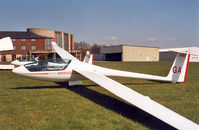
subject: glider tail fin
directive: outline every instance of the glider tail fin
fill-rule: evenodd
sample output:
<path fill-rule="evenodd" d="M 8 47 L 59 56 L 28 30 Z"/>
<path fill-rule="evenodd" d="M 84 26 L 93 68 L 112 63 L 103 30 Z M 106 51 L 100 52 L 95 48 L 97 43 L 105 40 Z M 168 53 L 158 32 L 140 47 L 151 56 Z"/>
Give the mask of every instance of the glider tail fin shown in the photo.
<path fill-rule="evenodd" d="M 188 68 L 190 56 L 190 54 L 186 53 L 177 53 L 177 55 L 170 70 L 168 75 L 167 78 L 173 82 L 171 83 L 181 82 L 185 82 L 186 80 Z"/>
<path fill-rule="evenodd" d="M 93 54 L 90 54 L 88 50 L 86 53 L 86 55 L 83 61 L 84 63 L 93 64 Z"/>

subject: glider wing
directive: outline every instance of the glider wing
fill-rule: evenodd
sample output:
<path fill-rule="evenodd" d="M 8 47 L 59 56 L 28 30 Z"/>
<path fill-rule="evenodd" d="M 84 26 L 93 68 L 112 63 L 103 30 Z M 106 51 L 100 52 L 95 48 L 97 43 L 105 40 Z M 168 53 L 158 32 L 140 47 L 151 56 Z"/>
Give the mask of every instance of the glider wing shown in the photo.
<path fill-rule="evenodd" d="M 141 95 L 141 94 L 117 82 L 101 74 L 96 72 L 83 70 L 81 69 L 75 68 L 74 70 L 80 74 L 93 81 L 101 86 L 110 92 L 116 95 L 126 101 L 132 104 L 150 114 L 169 124 L 174 127 L 178 129 L 187 129 L 185 130 L 192 129 L 199 129 L 199 127 L 197 124 L 182 116 L 152 100 L 149 97 Z"/>
<path fill-rule="evenodd" d="M 8 37 L 0 39 L 0 51 L 4 51 L 13 50 L 13 45 L 10 37 Z"/>
<path fill-rule="evenodd" d="M 52 45 L 57 54 L 63 59 L 68 59 L 72 60 L 79 61 L 78 59 L 73 56 L 68 52 L 61 48 L 56 44 L 55 39 L 52 40 Z"/>

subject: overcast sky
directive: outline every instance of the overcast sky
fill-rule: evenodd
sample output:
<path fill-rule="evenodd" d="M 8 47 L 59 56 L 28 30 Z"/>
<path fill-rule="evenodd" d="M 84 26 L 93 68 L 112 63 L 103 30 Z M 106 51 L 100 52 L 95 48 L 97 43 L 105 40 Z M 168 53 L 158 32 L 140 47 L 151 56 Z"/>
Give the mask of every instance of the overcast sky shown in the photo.
<path fill-rule="evenodd" d="M 162 48 L 173 47 L 199 46 L 199 0 L 0 0 L 0 31 L 26 31 L 27 28 L 38 28 L 55 30 L 70 33 L 74 35 L 74 40 L 78 42 L 81 41 L 85 41 L 91 44 L 96 43 L 100 44 L 113 45 L 124 44 L 146 46 L 153 46 Z"/>

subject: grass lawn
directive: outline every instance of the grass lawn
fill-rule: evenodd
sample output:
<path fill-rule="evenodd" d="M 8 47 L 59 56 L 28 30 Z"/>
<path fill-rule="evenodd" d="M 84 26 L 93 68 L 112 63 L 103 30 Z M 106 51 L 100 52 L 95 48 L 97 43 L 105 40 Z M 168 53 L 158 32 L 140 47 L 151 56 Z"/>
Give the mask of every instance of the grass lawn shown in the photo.
<path fill-rule="evenodd" d="M 9 71 L 0 71 L 0 130 L 7 129 L 173 129 L 172 127 L 139 109 L 127 103 L 89 80 L 85 80 L 83 85 L 79 86 L 69 87 L 64 85 L 60 85 L 55 83 L 28 79 L 18 76 Z M 190 63 L 187 80 L 187 82 L 175 84 L 165 83 L 136 79 L 122 78 L 112 78 L 115 80 L 144 95 L 148 96 L 152 99 L 178 113 L 199 124 L 199 63 Z M 106 67 L 130 71 L 166 76 L 172 63 L 170 62 L 153 62 L 149 63 L 143 62 L 95 62 L 96 65 L 104 66 Z"/>

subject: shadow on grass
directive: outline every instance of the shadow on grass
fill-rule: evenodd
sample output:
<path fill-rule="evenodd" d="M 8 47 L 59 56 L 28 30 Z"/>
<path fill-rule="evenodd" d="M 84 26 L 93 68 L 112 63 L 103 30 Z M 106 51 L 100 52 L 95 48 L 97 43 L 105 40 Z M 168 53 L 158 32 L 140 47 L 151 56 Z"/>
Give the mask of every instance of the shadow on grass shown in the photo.
<path fill-rule="evenodd" d="M 56 83 L 60 85 L 58 86 L 43 86 L 29 87 L 20 87 L 10 88 L 13 89 L 50 89 L 48 88 L 52 89 L 55 88 L 53 89 L 60 88 L 67 88 L 65 87 L 69 85 L 67 83 L 63 83 L 59 82 L 61 83 Z M 146 85 L 155 84 L 159 84 L 157 83 L 121 83 L 124 85 Z M 92 85 L 82 85 L 80 86 L 89 87 L 95 87 L 100 85 L 94 84 Z"/>
<path fill-rule="evenodd" d="M 151 80 L 147 80 L 150 81 L 154 82 L 154 85 L 156 83 L 157 84 L 161 84 L 159 83 L 164 84 L 168 84 L 169 83 L 170 84 L 172 82 L 168 81 L 163 81 Z"/>
<path fill-rule="evenodd" d="M 65 88 L 78 94 L 94 102 L 99 105 L 103 106 L 105 108 L 113 111 L 127 118 L 140 123 L 151 129 L 162 129 L 160 130 L 176 129 L 171 126 L 165 123 L 157 118 L 153 116 L 134 106 L 128 104 L 123 101 L 121 101 L 110 96 L 103 94 L 100 93 L 90 89 L 88 88 L 94 86 L 99 86 L 97 85 L 84 85 L 72 86 L 68 86 L 63 84 L 59 86 L 47 86 L 29 87 L 25 87 L 11 88 L 14 89 L 42 89 Z"/>
<path fill-rule="evenodd" d="M 136 122 L 138 122 L 150 128 L 151 129 L 174 129 L 174 128 L 167 124 L 154 117 L 140 109 L 117 99 L 116 99 L 104 94 L 102 94 L 93 90 L 90 89 L 86 86 L 83 85 L 79 86 L 67 87 L 65 88 L 76 93 L 96 103 L 97 104 L 102 106 L 115 112 L 119 114 Z"/>
<path fill-rule="evenodd" d="M 63 88 L 67 88 L 63 86 L 37 86 L 35 87 L 22 87 L 10 88 L 13 89 L 52 89 Z"/>

